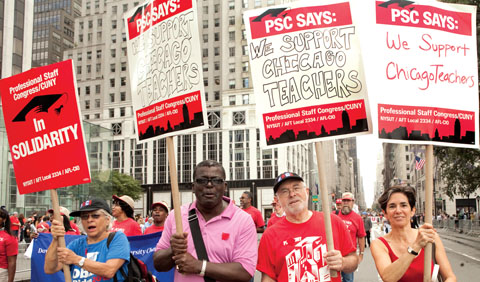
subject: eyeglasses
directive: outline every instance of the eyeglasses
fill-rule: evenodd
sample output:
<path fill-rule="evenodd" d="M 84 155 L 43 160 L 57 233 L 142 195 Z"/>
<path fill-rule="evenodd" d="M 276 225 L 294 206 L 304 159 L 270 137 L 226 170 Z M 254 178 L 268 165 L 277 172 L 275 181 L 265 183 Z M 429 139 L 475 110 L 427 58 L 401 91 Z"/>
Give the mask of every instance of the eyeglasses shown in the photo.
<path fill-rule="evenodd" d="M 96 214 L 83 214 L 79 217 L 83 220 L 88 220 L 90 216 L 91 217 L 93 218 L 91 219 L 99 219 L 102 214 L 98 214 L 100 213 Z"/>
<path fill-rule="evenodd" d="M 289 195 L 293 192 L 295 194 L 297 194 L 301 192 L 304 187 L 302 186 L 297 186 L 292 189 L 284 188 L 279 189 L 277 192 L 278 195 L 284 197 L 288 196 Z"/>
<path fill-rule="evenodd" d="M 195 182 L 196 183 L 200 185 L 204 185 L 204 186 L 208 185 L 209 182 L 213 184 L 211 185 L 220 185 L 224 183 L 225 182 L 224 179 L 218 178 L 198 178 L 200 179 L 196 179 Z"/>

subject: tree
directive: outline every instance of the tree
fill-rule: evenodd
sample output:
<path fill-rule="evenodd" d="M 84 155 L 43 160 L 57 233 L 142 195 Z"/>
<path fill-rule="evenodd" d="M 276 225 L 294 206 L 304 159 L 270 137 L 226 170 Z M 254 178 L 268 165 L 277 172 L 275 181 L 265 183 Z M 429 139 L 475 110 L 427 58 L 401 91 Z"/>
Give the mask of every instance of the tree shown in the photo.
<path fill-rule="evenodd" d="M 436 157 L 442 180 L 445 182 L 446 186 L 442 191 L 451 199 L 453 199 L 454 195 L 462 195 L 468 197 L 480 187 L 480 151 L 475 149 L 440 147 L 434 147 L 434 152 Z"/>
<path fill-rule="evenodd" d="M 143 191 L 139 181 L 135 180 L 132 176 L 114 171 L 104 171 L 100 172 L 92 172 L 92 181 L 89 186 L 89 194 L 99 198 L 102 198 L 108 200 L 112 199 L 112 195 L 127 195 L 131 197 L 135 200 L 139 199 Z"/>

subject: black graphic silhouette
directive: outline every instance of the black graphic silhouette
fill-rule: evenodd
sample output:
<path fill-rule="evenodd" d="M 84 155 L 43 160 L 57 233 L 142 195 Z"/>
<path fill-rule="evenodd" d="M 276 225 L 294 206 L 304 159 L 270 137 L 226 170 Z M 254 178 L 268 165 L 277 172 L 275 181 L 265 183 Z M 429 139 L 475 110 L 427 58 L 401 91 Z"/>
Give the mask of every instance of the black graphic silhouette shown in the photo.
<path fill-rule="evenodd" d="M 281 144 L 303 140 L 307 140 L 322 137 L 341 135 L 360 132 L 368 131 L 368 124 L 367 119 L 357 119 L 355 122 L 355 126 L 351 126 L 350 119 L 347 111 L 345 109 L 342 113 L 342 127 L 333 130 L 329 132 L 326 131 L 324 125 L 320 123 L 319 128 L 321 124 L 321 131 L 318 135 L 316 131 L 310 132 L 306 130 L 301 131 L 300 130 L 296 136 L 294 131 L 290 129 L 287 130 L 278 137 L 274 139 L 271 135 L 267 140 L 267 145 Z"/>
<path fill-rule="evenodd" d="M 130 19 L 129 22 L 130 23 L 134 22 L 136 17 L 140 15 L 141 17 L 143 14 L 144 9 L 148 4 L 149 3 L 145 3 L 144 5 L 139 6 L 135 12 Z"/>
<path fill-rule="evenodd" d="M 396 4 L 398 4 L 399 7 L 403 8 L 409 5 L 414 3 L 414 1 L 402 0 L 392 0 L 385 2 L 378 5 L 378 6 L 382 7 L 387 8 L 391 5 Z"/>
<path fill-rule="evenodd" d="M 161 135 L 174 131 L 185 129 L 192 128 L 204 125 L 203 113 L 201 111 L 193 114 L 195 115 L 191 121 L 189 118 L 189 112 L 188 107 L 185 103 L 182 108 L 182 112 L 181 114 L 183 117 L 183 121 L 178 124 L 172 126 L 171 121 L 172 120 L 168 120 L 167 124 L 167 128 L 162 127 L 158 126 L 155 127 L 151 125 L 143 132 L 139 132 L 139 139 L 142 140 Z M 169 117 L 164 117 L 167 118 Z"/>
<path fill-rule="evenodd" d="M 274 9 L 269 9 L 265 11 L 265 12 L 258 16 L 252 21 L 255 22 L 261 22 L 264 17 L 270 15 L 273 17 L 279 17 L 277 16 L 288 8 L 272 8 Z"/>
<path fill-rule="evenodd" d="M 390 132 L 386 132 L 385 128 L 382 128 L 379 132 L 379 137 L 386 139 L 406 140 L 425 141 L 431 141 L 451 143 L 468 144 L 475 144 L 475 131 L 466 131 L 465 135 L 461 137 L 461 121 L 457 118 L 454 125 L 453 131 L 453 135 L 440 136 L 437 128 L 432 139 L 428 133 L 423 133 L 418 130 L 412 130 L 409 135 L 406 127 L 401 126 L 395 129 Z"/>
<path fill-rule="evenodd" d="M 13 120 L 12 122 L 21 122 L 25 121 L 26 115 L 32 111 L 33 109 L 35 113 L 46 112 L 48 112 L 49 108 L 64 94 L 49 94 L 51 95 L 47 95 L 37 96 L 31 99 L 29 103 L 19 112 Z M 58 114 L 61 112 L 59 111 L 56 113 Z M 60 106 L 60 108 L 62 107 L 64 106 Z"/>

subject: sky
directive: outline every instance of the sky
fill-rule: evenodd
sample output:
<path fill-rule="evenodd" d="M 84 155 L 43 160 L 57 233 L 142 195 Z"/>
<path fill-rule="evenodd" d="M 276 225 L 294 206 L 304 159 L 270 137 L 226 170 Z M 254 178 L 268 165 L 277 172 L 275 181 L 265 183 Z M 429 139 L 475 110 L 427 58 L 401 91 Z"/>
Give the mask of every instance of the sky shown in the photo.
<path fill-rule="evenodd" d="M 376 175 L 377 159 L 379 155 L 383 155 L 382 147 L 381 143 L 377 137 L 373 133 L 368 135 L 357 136 L 357 156 L 360 161 L 360 174 L 363 179 L 363 186 L 365 194 L 365 199 L 367 207 L 370 208 L 373 202 L 374 194 L 374 184 L 376 181 Z"/>

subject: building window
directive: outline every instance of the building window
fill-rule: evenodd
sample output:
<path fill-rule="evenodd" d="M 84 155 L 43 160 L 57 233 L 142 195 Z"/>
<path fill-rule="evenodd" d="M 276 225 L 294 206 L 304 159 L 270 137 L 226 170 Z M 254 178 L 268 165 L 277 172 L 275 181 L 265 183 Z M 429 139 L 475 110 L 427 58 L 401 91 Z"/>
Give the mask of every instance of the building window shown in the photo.
<path fill-rule="evenodd" d="M 85 92 L 87 96 L 88 95 L 90 94 L 90 86 L 86 86 L 85 88 Z"/>
<path fill-rule="evenodd" d="M 239 111 L 237 112 L 233 112 L 233 125 L 244 125 L 246 123 L 245 116 L 245 111 Z"/>
<path fill-rule="evenodd" d="M 235 79 L 230 79 L 229 82 L 229 89 L 235 89 Z"/>
<path fill-rule="evenodd" d="M 235 25 L 235 16 L 229 16 L 229 25 Z"/>
<path fill-rule="evenodd" d="M 87 73 L 91 73 L 91 65 L 87 65 L 86 68 L 87 66 Z"/>
<path fill-rule="evenodd" d="M 235 99 L 235 95 L 231 95 L 230 97 L 229 95 L 229 105 L 235 105 L 236 103 Z"/>
<path fill-rule="evenodd" d="M 231 73 L 235 73 L 235 63 L 229 63 L 229 72 Z"/>
<path fill-rule="evenodd" d="M 242 8 L 248 8 L 248 1 L 250 0 L 243 0 L 242 3 Z"/>
<path fill-rule="evenodd" d="M 115 102 L 115 94 L 113 93 L 108 94 L 110 95 L 110 102 L 113 103 Z"/>
<path fill-rule="evenodd" d="M 112 20 L 112 29 L 116 29 L 117 27 L 117 21 L 116 20 Z"/>
<path fill-rule="evenodd" d="M 220 35 L 217 31 L 217 33 L 214 33 L 214 39 L 215 41 L 219 41 L 220 39 Z"/>
<path fill-rule="evenodd" d="M 111 72 L 115 72 L 115 67 L 116 65 L 115 64 L 111 64 L 110 66 L 110 70 Z"/>
<path fill-rule="evenodd" d="M 214 100 L 216 100 L 216 101 L 220 100 L 220 92 L 218 91 L 214 91 Z"/>
<path fill-rule="evenodd" d="M 121 107 L 120 110 L 120 116 L 123 117 L 125 116 L 125 111 L 126 113 L 125 108 L 126 107 Z"/>
<path fill-rule="evenodd" d="M 126 84 L 126 77 L 121 77 L 121 86 L 125 86 Z"/>
<path fill-rule="evenodd" d="M 128 4 L 123 4 L 123 8 L 122 6 L 123 10 L 123 12 L 126 12 L 128 9 Z"/>
<path fill-rule="evenodd" d="M 110 85 L 111 87 L 115 87 L 115 78 L 111 78 L 113 79 L 110 79 Z"/>
<path fill-rule="evenodd" d="M 203 71 L 206 72 L 208 71 L 208 63 L 203 63 Z"/>
<path fill-rule="evenodd" d="M 216 111 L 217 112 L 208 112 L 208 118 L 209 128 L 219 128 L 221 127 L 221 123 L 220 112 Z"/>
<path fill-rule="evenodd" d="M 96 53 L 96 58 L 99 59 L 101 58 L 102 50 L 97 50 Z"/>
<path fill-rule="evenodd" d="M 208 48 L 204 48 L 202 51 L 202 56 L 204 57 L 208 57 Z"/>
<path fill-rule="evenodd" d="M 101 90 L 101 84 L 100 86 L 99 84 L 95 86 L 95 90 L 96 94 L 100 94 Z"/>
<path fill-rule="evenodd" d="M 101 114 L 97 113 L 93 116 L 95 116 L 95 119 L 100 119 L 100 115 Z"/>
<path fill-rule="evenodd" d="M 203 14 L 206 14 L 204 15 L 208 14 L 208 6 L 203 6 Z"/>
<path fill-rule="evenodd" d="M 120 92 L 120 101 L 126 101 L 126 92 Z"/>
<path fill-rule="evenodd" d="M 248 46 L 247 45 L 243 45 L 242 48 L 242 55 L 248 55 Z"/>
<path fill-rule="evenodd" d="M 255 0 L 254 5 L 254 7 L 260 7 L 261 5 L 261 0 Z"/>
<path fill-rule="evenodd" d="M 215 76 L 214 79 L 215 86 L 216 85 L 220 85 L 220 77 L 219 76 Z"/>
<path fill-rule="evenodd" d="M 85 102 L 85 108 L 86 110 L 90 109 L 90 102 L 91 101 L 87 100 Z"/>
<path fill-rule="evenodd" d="M 122 62 L 121 65 L 121 71 L 126 71 L 126 62 Z"/>
<path fill-rule="evenodd" d="M 246 40 L 247 36 L 246 30 L 244 28 L 242 31 L 242 40 Z"/>
<path fill-rule="evenodd" d="M 112 34 L 111 37 L 112 35 L 112 43 L 116 43 L 116 34 Z"/>
<path fill-rule="evenodd" d="M 243 94 L 242 97 L 242 102 L 244 105 L 249 104 L 249 95 L 247 94 Z"/>
<path fill-rule="evenodd" d="M 87 53 L 87 60 L 91 60 L 92 58 L 92 53 L 93 52 L 89 51 Z"/>
<path fill-rule="evenodd" d="M 111 108 L 109 110 L 109 117 L 112 118 L 114 117 L 114 110 L 115 109 Z"/>
<path fill-rule="evenodd" d="M 243 62 L 242 63 L 242 71 L 244 72 L 248 72 L 249 70 L 249 62 L 247 61 Z"/>
<path fill-rule="evenodd" d="M 101 72 L 101 65 L 102 64 L 98 63 L 96 65 L 96 70 L 97 74 L 99 72 Z"/>
<path fill-rule="evenodd" d="M 203 28 L 208 28 L 208 20 L 203 20 Z"/>
<path fill-rule="evenodd" d="M 215 4 L 214 7 L 214 12 L 217 13 L 219 12 L 219 7 L 220 9 L 219 5 L 220 6 L 219 4 Z"/>
<path fill-rule="evenodd" d="M 112 127 L 113 135 L 116 136 L 121 135 L 122 133 L 122 124 L 120 123 L 112 123 Z"/>
<path fill-rule="evenodd" d="M 215 18 L 214 21 L 214 25 L 215 27 L 219 27 L 220 25 L 220 19 L 219 18 Z"/>
<path fill-rule="evenodd" d="M 230 57 L 234 57 L 235 55 L 235 47 L 229 47 L 229 55 Z"/>
<path fill-rule="evenodd" d="M 204 79 L 204 86 L 208 86 L 208 79 Z"/>
<path fill-rule="evenodd" d="M 235 31 L 230 31 L 229 34 L 229 41 L 235 41 Z"/>
<path fill-rule="evenodd" d="M 203 34 L 202 36 L 204 44 L 205 43 L 209 42 L 208 41 L 208 34 Z"/>
<path fill-rule="evenodd" d="M 95 108 L 100 108 L 100 99 L 95 99 Z"/>
<path fill-rule="evenodd" d="M 215 63 L 214 61 L 214 70 L 220 70 L 220 62 L 216 61 Z"/>
<path fill-rule="evenodd" d="M 219 56 L 220 54 L 220 53 L 219 49 L 220 51 L 219 47 L 214 47 L 214 54 L 215 56 Z"/>
<path fill-rule="evenodd" d="M 116 49 L 111 49 L 111 57 L 114 58 L 116 57 Z"/>
<path fill-rule="evenodd" d="M 228 7 L 229 5 L 229 10 L 234 10 L 235 8 L 235 0 L 229 0 Z"/>
<path fill-rule="evenodd" d="M 82 67 L 81 66 L 77 66 L 77 73 L 79 76 L 82 72 Z"/>
<path fill-rule="evenodd" d="M 248 88 L 249 86 L 249 79 L 247 76 L 246 78 L 242 78 L 242 82 L 243 88 Z"/>

